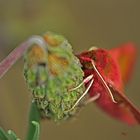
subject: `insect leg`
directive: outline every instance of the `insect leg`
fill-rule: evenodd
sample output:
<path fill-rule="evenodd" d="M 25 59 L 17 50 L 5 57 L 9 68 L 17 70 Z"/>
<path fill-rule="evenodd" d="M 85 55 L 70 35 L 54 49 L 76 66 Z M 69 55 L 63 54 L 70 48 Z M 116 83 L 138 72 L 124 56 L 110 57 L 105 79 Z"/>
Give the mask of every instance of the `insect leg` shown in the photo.
<path fill-rule="evenodd" d="M 73 110 L 81 100 L 88 92 L 91 87 L 93 83 L 94 79 L 92 79 L 89 84 L 86 90 L 85 91 L 75 103 L 72 107 L 73 108 L 71 108 L 65 112 L 67 112 Z"/>
<path fill-rule="evenodd" d="M 88 61 L 90 61 L 95 71 L 101 80 L 101 81 L 103 85 L 106 89 L 111 98 L 114 103 L 117 103 L 114 98 L 112 93 L 110 89 L 106 83 L 104 79 L 96 67 L 94 62 L 91 58 L 81 57 L 81 59 Z"/>
<path fill-rule="evenodd" d="M 88 83 L 92 78 L 93 80 L 93 75 L 94 74 L 90 75 L 83 80 L 79 85 L 74 88 L 70 89 L 70 91 L 72 91 L 76 90 L 82 86 L 82 85 Z"/>
<path fill-rule="evenodd" d="M 86 105 L 97 100 L 97 98 L 98 100 L 101 94 L 99 93 L 96 94 L 96 95 L 88 99 L 84 104 L 85 105 Z"/>

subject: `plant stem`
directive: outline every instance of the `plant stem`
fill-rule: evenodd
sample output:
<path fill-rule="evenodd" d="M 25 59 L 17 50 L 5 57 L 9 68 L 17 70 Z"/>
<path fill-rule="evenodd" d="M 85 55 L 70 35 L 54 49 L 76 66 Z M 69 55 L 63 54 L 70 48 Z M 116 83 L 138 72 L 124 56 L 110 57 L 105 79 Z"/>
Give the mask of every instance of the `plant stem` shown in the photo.
<path fill-rule="evenodd" d="M 28 130 L 26 140 L 35 140 L 39 140 L 39 129 L 40 121 L 40 117 L 41 119 L 40 114 L 34 101 L 33 101 L 31 105 L 29 116 Z M 35 121 L 37 125 L 38 123 L 38 127 L 36 124 L 36 127 L 34 123 Z M 33 138 L 36 136 L 34 135 L 38 135 L 36 138 L 37 139 Z M 38 134 L 35 134 L 37 133 L 38 133 Z"/>
<path fill-rule="evenodd" d="M 7 71 L 15 64 L 17 60 L 21 58 L 25 52 L 31 45 L 36 44 L 40 46 L 41 47 L 45 48 L 46 44 L 46 43 L 42 37 L 37 35 L 35 35 L 31 37 L 26 41 L 25 41 L 16 48 L 3 60 L 2 61 L 1 63 L 0 61 L 0 79 L 4 76 Z"/>

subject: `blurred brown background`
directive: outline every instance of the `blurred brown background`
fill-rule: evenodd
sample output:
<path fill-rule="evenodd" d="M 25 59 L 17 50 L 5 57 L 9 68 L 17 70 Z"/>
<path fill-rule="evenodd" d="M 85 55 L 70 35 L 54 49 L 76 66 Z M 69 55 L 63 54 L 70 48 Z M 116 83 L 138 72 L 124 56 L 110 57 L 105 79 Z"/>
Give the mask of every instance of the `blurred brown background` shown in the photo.
<path fill-rule="evenodd" d="M 0 61 L 15 47 L 20 43 L 29 37 L 34 34 L 42 34 L 47 31 L 53 31 L 64 35 L 72 44 L 75 51 L 76 52 L 88 49 L 92 45 L 108 49 L 125 42 L 131 41 L 137 44 L 138 50 L 140 46 L 140 1 L 136 0 L 80 0 L 32 0 L 0 0 Z M 109 117 L 101 111 L 93 104 L 90 104 L 80 112 L 74 120 L 57 125 L 52 122 L 46 121 L 42 122 L 42 127 L 41 140 L 93 140 L 140 140 L 140 126 L 130 127 L 115 120 Z M 29 103 L 31 100 L 31 94 L 28 90 L 24 80 L 22 71 L 23 69 L 23 61 L 19 60 L 13 67 L 0 81 L 0 126 L 6 129 L 11 129 L 15 131 L 20 138 L 24 139 L 25 137 L 27 125 L 29 107 Z M 139 84 L 140 78 L 140 58 L 138 55 L 138 59 L 132 82 L 126 87 L 127 94 L 136 105 L 140 108 L 140 88 Z M 126 132 L 126 135 L 121 134 Z"/>

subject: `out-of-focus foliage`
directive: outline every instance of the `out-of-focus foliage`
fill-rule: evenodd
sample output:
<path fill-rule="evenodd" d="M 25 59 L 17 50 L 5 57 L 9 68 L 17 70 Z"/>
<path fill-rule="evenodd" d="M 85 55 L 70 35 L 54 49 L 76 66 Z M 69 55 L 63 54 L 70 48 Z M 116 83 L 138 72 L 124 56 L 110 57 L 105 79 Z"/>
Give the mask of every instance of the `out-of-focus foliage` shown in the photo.
<path fill-rule="evenodd" d="M 12 131 L 10 130 L 7 131 L 9 132 L 5 132 L 1 127 L 0 130 L 0 139 L 3 140 L 19 140 L 21 139 L 17 138 L 16 134 Z"/>
<path fill-rule="evenodd" d="M 1 127 L 0 129 L 0 140 L 20 140 L 12 130 L 8 130 L 8 132 L 5 132 Z M 34 130 L 31 134 L 30 132 L 30 136 L 32 137 L 32 140 L 39 140 L 40 130 L 39 123 L 35 121 L 30 122 L 32 123 L 33 126 L 34 124 L 33 128 L 34 126 Z"/>

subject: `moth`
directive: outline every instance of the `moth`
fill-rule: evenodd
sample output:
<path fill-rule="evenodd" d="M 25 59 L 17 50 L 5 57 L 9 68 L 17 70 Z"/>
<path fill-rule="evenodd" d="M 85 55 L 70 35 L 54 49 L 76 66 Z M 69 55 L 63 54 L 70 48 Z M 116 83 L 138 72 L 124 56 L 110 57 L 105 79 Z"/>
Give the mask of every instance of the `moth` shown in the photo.
<path fill-rule="evenodd" d="M 124 90 L 123 88 L 127 78 L 130 73 L 130 69 L 132 69 L 132 66 L 135 59 L 135 53 L 136 51 L 133 44 L 126 44 L 116 49 L 109 51 L 102 49 L 94 47 L 89 50 L 90 51 L 85 51 L 77 55 L 82 65 L 82 68 L 84 72 L 84 76 L 85 78 L 90 77 L 89 83 L 85 83 L 85 86 L 89 88 L 89 102 L 95 101 L 98 107 L 99 107 L 105 112 L 111 116 L 126 123 L 131 125 L 140 123 L 140 113 L 139 109 L 134 106 L 132 102 L 128 99 L 124 93 L 123 94 Z M 126 69 L 120 69 L 122 65 Z M 126 63 L 121 63 L 124 61 Z M 124 57 L 121 59 L 119 58 Z M 90 84 L 92 82 L 91 86 Z"/>

